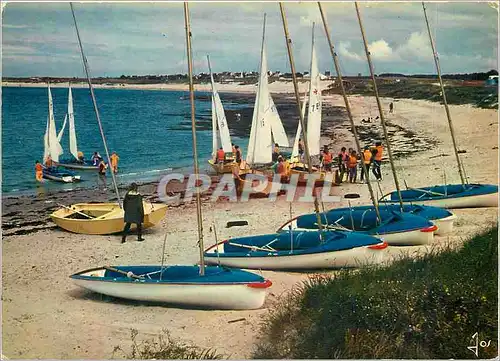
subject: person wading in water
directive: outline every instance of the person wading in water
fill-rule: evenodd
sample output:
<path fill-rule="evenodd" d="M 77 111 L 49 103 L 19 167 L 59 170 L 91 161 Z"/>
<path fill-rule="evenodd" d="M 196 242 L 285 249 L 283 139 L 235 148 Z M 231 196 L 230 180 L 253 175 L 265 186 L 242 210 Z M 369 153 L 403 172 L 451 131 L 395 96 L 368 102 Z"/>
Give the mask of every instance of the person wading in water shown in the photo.
<path fill-rule="evenodd" d="M 144 210 L 143 206 L 142 195 L 138 191 L 138 187 L 136 183 L 132 183 L 130 186 L 128 191 L 125 196 L 123 201 L 124 217 L 124 222 L 126 223 L 123 230 L 122 240 L 121 243 L 125 243 L 126 239 L 132 223 L 135 223 L 137 226 L 138 237 L 137 241 L 144 241 L 144 238 L 142 238 L 142 224 L 144 221 Z"/>

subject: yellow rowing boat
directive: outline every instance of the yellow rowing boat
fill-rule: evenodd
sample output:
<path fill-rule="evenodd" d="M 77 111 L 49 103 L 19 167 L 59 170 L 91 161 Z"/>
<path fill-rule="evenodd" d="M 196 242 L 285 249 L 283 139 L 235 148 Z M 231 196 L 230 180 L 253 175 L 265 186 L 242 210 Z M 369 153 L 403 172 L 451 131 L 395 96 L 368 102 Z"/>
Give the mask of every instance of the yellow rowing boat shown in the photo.
<path fill-rule="evenodd" d="M 76 204 L 69 207 L 63 207 L 52 213 L 51 218 L 58 226 L 66 230 L 74 233 L 100 235 L 118 233 L 122 231 L 124 226 L 124 211 L 119 207 L 118 203 L 82 203 Z M 160 203 L 155 203 L 143 202 L 144 208 L 144 218 L 143 229 L 151 227 L 159 222 L 166 215 L 167 205 Z M 131 228 L 135 229 L 135 223 Z"/>

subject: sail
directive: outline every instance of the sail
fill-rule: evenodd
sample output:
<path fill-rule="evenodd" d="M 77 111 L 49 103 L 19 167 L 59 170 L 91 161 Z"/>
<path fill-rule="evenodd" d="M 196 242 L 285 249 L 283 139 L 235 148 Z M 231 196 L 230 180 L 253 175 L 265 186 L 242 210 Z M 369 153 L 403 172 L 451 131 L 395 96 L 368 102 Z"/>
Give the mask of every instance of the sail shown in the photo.
<path fill-rule="evenodd" d="M 298 157 L 299 154 L 298 150 L 299 138 L 300 140 L 302 130 L 300 120 L 299 121 L 295 138 L 291 156 L 292 159 L 296 157 Z M 307 101 L 307 94 L 304 94 L 304 98 L 301 111 L 303 119 L 305 119 L 305 113 Z"/>
<path fill-rule="evenodd" d="M 215 109 L 215 114 L 217 119 L 217 123 L 219 131 L 221 142 L 224 152 L 228 153 L 232 152 L 232 147 L 230 135 L 224 110 L 223 106 L 218 93 L 215 86 L 212 74 L 210 74 L 211 78 L 212 90 L 212 96 L 213 102 Z"/>
<path fill-rule="evenodd" d="M 320 154 L 320 144 L 321 122 L 322 104 L 320 84 L 320 77 L 314 44 L 313 42 L 312 48 L 310 77 L 311 76 L 309 92 L 309 102 L 307 122 L 307 136 L 309 151 L 311 156 Z"/>
<path fill-rule="evenodd" d="M 78 160 L 78 152 L 76 134 L 74 118 L 72 93 L 71 88 L 72 87 L 69 87 L 68 94 L 68 108 L 69 132 L 69 144 L 70 152 L 76 160 L 77 158 Z"/>
<path fill-rule="evenodd" d="M 64 133 L 64 132 L 67 122 L 68 115 L 66 113 L 63 123 L 63 125 L 57 136 L 58 141 L 60 142 Z"/>
<path fill-rule="evenodd" d="M 267 79 L 267 66 L 265 49 L 263 44 L 261 60 L 261 64 L 258 88 L 254 108 L 249 144 L 247 154 L 247 163 L 251 164 L 260 163 L 268 163 L 272 161 L 271 121 L 274 120 L 273 111 L 277 114 L 276 109 L 269 94 Z"/>
<path fill-rule="evenodd" d="M 49 109 L 49 120 L 48 137 L 49 153 L 53 161 L 59 162 L 59 157 L 63 152 L 62 148 L 57 138 L 57 134 L 55 124 L 53 108 L 52 94 L 51 93 L 50 87 L 48 87 Z"/>
<path fill-rule="evenodd" d="M 214 98 L 212 94 L 211 103 L 212 124 L 212 141 L 213 145 L 212 156 L 215 157 L 217 153 L 218 146 L 217 135 L 217 118 L 215 108 Z"/>
<path fill-rule="evenodd" d="M 266 75 L 266 89 L 268 93 L 269 101 L 269 111 L 267 115 L 270 123 L 274 143 L 276 143 L 280 146 L 289 147 L 289 142 L 284 128 L 281 120 L 267 86 L 267 73 Z"/>
<path fill-rule="evenodd" d="M 49 154 L 49 145 L 48 141 L 49 125 L 49 118 L 47 115 L 46 129 L 44 135 L 44 153 L 42 163 L 44 163 Z"/>

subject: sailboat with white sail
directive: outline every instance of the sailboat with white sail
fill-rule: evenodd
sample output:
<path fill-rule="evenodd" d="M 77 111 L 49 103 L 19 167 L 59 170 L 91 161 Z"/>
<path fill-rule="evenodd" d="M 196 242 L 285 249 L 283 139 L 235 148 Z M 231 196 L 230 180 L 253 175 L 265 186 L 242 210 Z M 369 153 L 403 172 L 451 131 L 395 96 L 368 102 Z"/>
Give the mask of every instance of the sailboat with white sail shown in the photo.
<path fill-rule="evenodd" d="M 235 164 L 235 155 L 231 152 L 233 152 L 229 129 L 222 102 L 216 88 L 211 68 L 209 56 L 207 54 L 207 60 L 209 69 L 212 93 L 211 101 L 212 125 L 212 159 L 208 160 L 208 162 L 217 173 L 219 174 L 232 172 L 232 168 Z M 223 158 L 219 159 L 219 153 L 222 149 L 223 154 Z M 220 140 L 220 148 L 219 145 L 219 138 Z"/>
<path fill-rule="evenodd" d="M 320 153 L 320 141 L 321 129 L 322 107 L 321 80 L 316 53 L 314 41 L 314 22 L 312 28 L 312 42 L 309 89 L 308 94 L 307 123 L 307 142 L 309 146 L 310 156 L 318 156 Z M 306 181 L 307 167 L 299 157 L 299 139 L 302 133 L 302 129 L 299 122 L 292 152 L 291 159 L 292 163 L 290 167 L 290 175 L 299 174 L 299 181 Z M 323 181 L 326 173 L 313 166 L 312 171 L 315 173 L 319 171 L 319 181 Z M 305 116 L 306 100 L 303 101 L 302 112 Z"/>
<path fill-rule="evenodd" d="M 200 254 L 200 265 L 164 265 L 162 256 L 162 264 L 153 266 L 106 266 L 82 271 L 70 276 L 76 284 L 92 291 L 116 297 L 135 300 L 162 302 L 187 306 L 220 309 L 256 309 L 261 307 L 265 300 L 267 289 L 272 285 L 271 281 L 251 272 L 218 266 L 206 266 L 203 251 L 203 234 L 200 193 L 196 192 L 197 217 Z M 198 166 L 196 142 L 196 131 L 194 89 L 192 73 L 191 38 L 188 3 L 184 2 L 184 9 L 186 28 L 187 51 L 189 78 L 194 169 L 196 175 L 198 175 Z"/>
<path fill-rule="evenodd" d="M 265 46 L 265 36 L 266 14 L 264 14 L 263 33 L 262 40 L 260 68 L 258 85 L 248 146 L 246 159 L 246 163 L 250 166 L 268 164 L 272 162 L 273 145 L 276 144 L 281 147 L 289 147 L 289 142 L 281 120 L 269 90 L 268 83 L 268 77 L 267 60 Z"/>
<path fill-rule="evenodd" d="M 53 100 L 50 85 L 48 83 L 48 114 L 46 126 L 46 130 L 44 136 L 44 153 L 43 158 L 45 165 L 43 169 L 43 178 L 64 183 L 71 183 L 80 181 L 80 176 L 68 171 L 62 171 L 55 166 L 59 160 L 59 156 L 63 153 L 63 151 L 58 139 L 55 123 L 53 107 Z M 50 159 L 50 161 L 46 160 Z"/>
<path fill-rule="evenodd" d="M 89 170 L 98 171 L 99 169 L 98 164 L 94 164 L 89 160 L 85 160 L 80 158 L 77 143 L 76 131 L 74 114 L 73 105 L 73 99 L 71 85 L 68 85 L 68 102 L 67 111 L 62 128 L 57 137 L 60 142 L 67 124 L 68 122 L 69 143 L 69 147 L 70 153 L 73 158 L 62 159 L 57 161 L 56 164 L 61 167 L 69 169 L 85 170 Z"/>
<path fill-rule="evenodd" d="M 457 169 L 461 179 L 461 184 L 450 184 L 422 187 L 409 188 L 400 192 L 401 196 L 403 202 L 407 203 L 438 206 L 448 208 L 466 208 L 489 207 L 498 207 L 498 185 L 486 184 L 469 184 L 464 174 L 463 165 L 460 159 L 451 116 L 447 102 L 445 89 L 442 78 L 439 60 L 430 28 L 424 3 L 422 2 L 423 10 L 433 54 L 440 85 L 443 102 L 447 117 L 455 155 L 457 164 Z M 398 192 L 392 192 L 381 197 L 381 201 L 397 202 L 399 198 Z"/>

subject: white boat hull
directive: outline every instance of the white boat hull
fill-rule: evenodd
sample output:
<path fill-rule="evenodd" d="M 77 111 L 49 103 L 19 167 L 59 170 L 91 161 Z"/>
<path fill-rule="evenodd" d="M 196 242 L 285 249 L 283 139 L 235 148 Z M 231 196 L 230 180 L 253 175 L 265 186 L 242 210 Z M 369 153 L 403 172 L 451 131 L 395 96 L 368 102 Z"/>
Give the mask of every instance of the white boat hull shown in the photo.
<path fill-rule="evenodd" d="M 390 245 L 408 246 L 409 245 L 424 245 L 432 243 L 434 238 L 434 231 L 423 231 L 418 229 L 416 230 L 402 232 L 386 233 L 380 235 L 376 234 L 370 234 L 373 236 L 384 240 Z M 289 230 L 289 224 L 291 224 L 291 230 L 310 231 L 317 231 L 317 229 L 312 229 L 298 228 L 297 224 L 295 219 L 288 224 L 281 227 L 281 229 Z"/>
<path fill-rule="evenodd" d="M 449 216 L 444 218 L 433 220 L 430 221 L 435 224 L 438 228 L 437 229 L 434 233 L 437 235 L 443 235 L 448 234 L 453 232 L 453 224 L 456 218 L 458 218 L 453 214 Z"/>
<path fill-rule="evenodd" d="M 205 263 L 215 265 L 219 264 L 230 267 L 250 269 L 265 269 L 269 270 L 292 269 L 316 269 L 339 268 L 348 268 L 379 264 L 384 262 L 385 249 L 371 249 L 367 246 L 363 246 L 347 250 L 306 254 L 302 255 L 276 256 L 270 255 L 262 257 L 216 257 L 218 256 L 205 257 Z M 217 248 L 221 255 L 223 253 L 224 245 L 220 243 Z M 206 252 L 206 254 L 215 254 L 215 247 Z"/>
<path fill-rule="evenodd" d="M 442 199 L 437 199 L 418 201 L 419 200 L 411 201 L 412 204 L 420 205 L 433 206 L 450 209 L 461 208 L 470 208 L 493 207 L 498 207 L 498 193 L 488 193 L 490 194 L 477 195 L 462 197 L 458 197 Z M 386 200 L 389 201 L 389 195 Z"/>
<path fill-rule="evenodd" d="M 73 279 L 76 285 L 91 291 L 114 297 L 140 301 L 157 302 L 190 306 L 217 309 L 257 309 L 263 306 L 266 295 L 266 288 L 256 288 L 248 286 L 245 284 L 174 284 L 143 282 L 139 281 L 133 282 L 114 282 L 99 280 L 95 280 Z M 104 271 L 93 271 L 98 274 L 104 275 Z"/>

